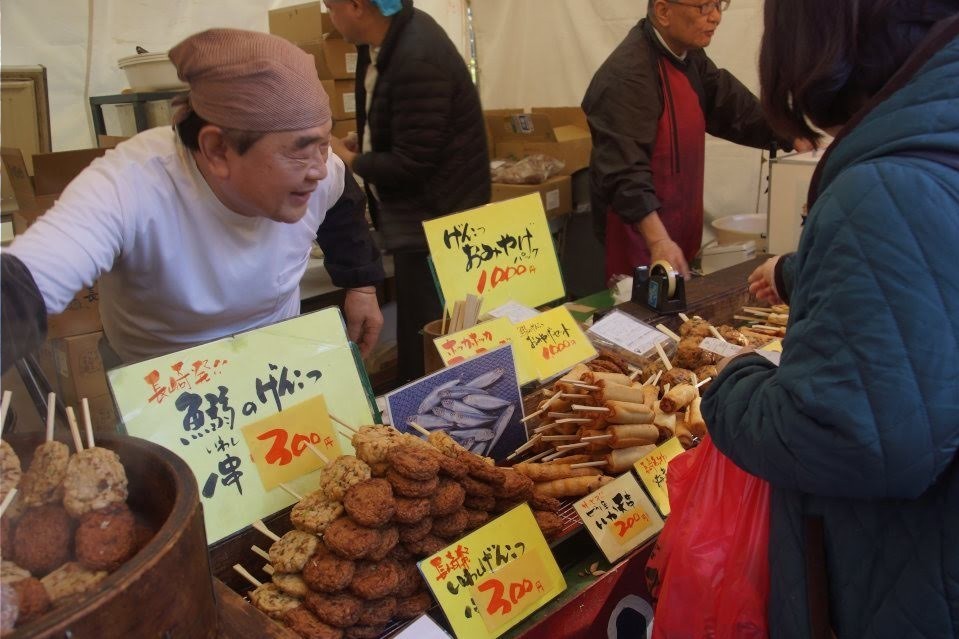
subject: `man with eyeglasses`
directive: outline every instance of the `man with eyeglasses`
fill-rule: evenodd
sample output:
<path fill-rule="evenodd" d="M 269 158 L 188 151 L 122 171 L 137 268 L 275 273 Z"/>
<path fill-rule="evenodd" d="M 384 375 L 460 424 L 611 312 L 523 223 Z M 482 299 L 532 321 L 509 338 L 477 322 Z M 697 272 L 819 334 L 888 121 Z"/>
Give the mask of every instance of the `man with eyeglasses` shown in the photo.
<path fill-rule="evenodd" d="M 746 145 L 765 149 L 775 138 L 765 121 L 757 98 L 729 72 L 716 67 L 703 50 L 710 42 L 731 0 L 708 1 L 650 0 L 646 17 L 635 26 L 595 73 L 582 102 L 594 140 L 590 166 L 591 205 L 598 234 L 606 246 L 606 276 L 632 275 L 635 267 L 665 259 L 686 278 L 690 261 L 698 252 L 702 242 L 705 133 Z"/>

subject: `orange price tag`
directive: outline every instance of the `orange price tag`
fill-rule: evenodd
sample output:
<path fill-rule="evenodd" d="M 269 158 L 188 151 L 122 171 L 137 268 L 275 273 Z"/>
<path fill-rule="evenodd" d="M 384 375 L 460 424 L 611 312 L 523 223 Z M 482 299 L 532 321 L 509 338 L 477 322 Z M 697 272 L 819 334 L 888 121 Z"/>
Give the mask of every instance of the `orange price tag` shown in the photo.
<path fill-rule="evenodd" d="M 632 539 L 652 524 L 649 515 L 641 509 L 637 508 L 627 513 L 621 518 L 613 523 L 614 532 L 616 537 L 624 544 Z"/>
<path fill-rule="evenodd" d="M 624 556 L 657 533 L 663 528 L 663 521 L 658 515 L 652 503 L 642 490 L 635 476 L 631 473 L 624 474 L 590 494 L 574 502 L 573 506 L 598 545 L 609 561 L 613 562 Z"/>
<path fill-rule="evenodd" d="M 524 555 L 518 560 L 507 565 L 471 588 L 471 594 L 479 609 L 479 613 L 491 635 L 497 635 L 514 624 L 516 620 L 525 617 L 529 608 L 537 603 L 542 593 L 552 589 L 551 581 L 545 569 L 545 565 L 538 552 L 532 552 Z"/>

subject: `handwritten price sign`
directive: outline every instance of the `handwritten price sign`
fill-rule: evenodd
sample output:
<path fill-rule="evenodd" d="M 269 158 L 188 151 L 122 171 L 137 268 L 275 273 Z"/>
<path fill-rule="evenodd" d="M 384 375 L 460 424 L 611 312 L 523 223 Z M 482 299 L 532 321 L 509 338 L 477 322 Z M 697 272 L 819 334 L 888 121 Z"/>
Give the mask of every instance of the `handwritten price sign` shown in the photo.
<path fill-rule="evenodd" d="M 471 294 L 483 296 L 482 311 L 494 309 L 511 300 L 535 307 L 563 297 L 565 293 L 558 261 L 541 199 L 537 193 L 525 197 L 497 203 L 423 222 L 425 234 L 443 295 L 446 300 L 460 300 Z"/>
<path fill-rule="evenodd" d="M 673 437 L 636 462 L 634 467 L 640 479 L 655 502 L 662 516 L 668 516 L 670 512 L 669 498 L 666 483 L 666 474 L 668 462 L 685 451 L 677 438 Z"/>
<path fill-rule="evenodd" d="M 466 360 L 508 343 L 514 343 L 518 336 L 510 319 L 503 317 L 482 323 L 459 332 L 435 338 L 434 343 L 445 365 L 449 366 Z M 537 370 L 524 352 L 514 347 L 513 351 L 518 380 L 521 385 L 537 379 Z"/>
<path fill-rule="evenodd" d="M 423 575 L 440 604 L 457 637 L 494 638 L 501 635 L 565 590 L 566 584 L 528 505 L 522 504 L 418 564 Z"/>
<path fill-rule="evenodd" d="M 522 352 L 535 368 L 540 379 L 545 380 L 565 371 L 580 363 L 596 356 L 596 350 L 566 307 L 557 307 L 514 326 L 519 337 L 516 349 Z"/>
<path fill-rule="evenodd" d="M 652 504 L 643 492 L 634 475 L 627 472 L 608 484 L 574 503 L 574 507 L 597 544 L 610 562 L 614 562 L 634 549 L 660 531 L 664 524 Z"/>

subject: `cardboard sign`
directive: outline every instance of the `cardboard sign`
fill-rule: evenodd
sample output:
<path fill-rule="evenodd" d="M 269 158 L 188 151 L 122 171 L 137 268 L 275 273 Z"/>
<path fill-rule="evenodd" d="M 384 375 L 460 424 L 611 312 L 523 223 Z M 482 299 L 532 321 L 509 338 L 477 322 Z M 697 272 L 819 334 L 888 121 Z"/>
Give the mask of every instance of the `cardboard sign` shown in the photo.
<path fill-rule="evenodd" d="M 567 588 L 565 580 L 527 504 L 522 504 L 419 563 L 419 569 L 447 617 L 457 637 L 497 638 Z"/>
<path fill-rule="evenodd" d="M 527 440 L 527 434 L 523 422 L 523 405 L 518 383 L 511 343 L 489 352 L 437 372 L 391 392 L 386 397 L 387 409 L 391 424 L 400 431 L 418 433 L 409 425 L 414 422 L 421 427 L 430 430 L 443 430 L 472 452 L 501 460 Z"/>
<path fill-rule="evenodd" d="M 655 502 L 660 512 L 664 517 L 670 514 L 670 508 L 666 480 L 666 474 L 668 463 L 674 458 L 685 451 L 678 439 L 674 437 L 668 440 L 633 465 L 644 486 Z"/>
<path fill-rule="evenodd" d="M 371 403 L 353 355 L 339 309 L 329 308 L 270 326 L 110 371 L 107 375 L 128 433 L 164 446 L 183 458 L 194 471 L 201 492 L 208 543 L 213 543 L 250 524 L 291 504 L 294 499 L 282 489 L 269 490 L 280 476 L 297 492 L 304 494 L 314 489 L 318 480 L 312 460 L 300 451 L 303 436 L 321 440 L 317 447 L 325 451 L 353 451 L 347 435 L 328 429 L 328 412 L 353 425 L 372 423 Z M 256 460 L 271 454 L 250 448 L 246 429 L 262 435 L 261 427 L 285 423 L 289 437 L 280 448 L 314 469 L 293 479 L 294 473 L 274 475 L 270 465 L 257 465 Z M 287 419 L 287 412 L 304 404 Z M 277 447 L 275 455 L 286 457 Z"/>
<path fill-rule="evenodd" d="M 456 333 L 440 336 L 433 341 L 441 358 L 446 366 L 456 364 L 506 344 L 513 343 L 517 335 L 511 321 L 504 317 L 481 323 Z M 525 384 L 537 379 L 537 370 L 529 364 L 529 360 L 521 357 L 521 351 L 514 349 L 513 352 L 519 384 Z"/>
<path fill-rule="evenodd" d="M 495 318 L 505 317 L 515 324 L 539 315 L 539 311 L 519 303 L 512 300 L 497 308 L 488 311 L 488 315 Z"/>
<path fill-rule="evenodd" d="M 558 307 L 515 325 L 519 338 L 517 347 L 536 369 L 539 378 L 544 381 L 568 370 L 577 364 L 594 357 L 598 354 L 592 344 L 565 307 Z"/>
<path fill-rule="evenodd" d="M 534 308 L 565 296 L 560 268 L 541 200 L 536 194 L 517 199 L 490 204 L 479 208 L 422 222 L 443 298 L 448 301 L 464 299 L 469 293 L 483 296 L 481 311 L 485 312 L 513 300 Z"/>
<path fill-rule="evenodd" d="M 446 632 L 431 618 L 425 614 L 417 618 L 397 634 L 389 636 L 393 639 L 450 639 L 450 635 Z"/>
<path fill-rule="evenodd" d="M 643 492 L 634 475 L 627 472 L 608 484 L 574 503 L 574 507 L 597 544 L 610 562 L 616 561 L 662 530 L 664 524 L 652 504 Z"/>
<path fill-rule="evenodd" d="M 595 323 L 588 329 L 588 333 L 596 336 L 614 345 L 636 354 L 642 355 L 653 350 L 656 343 L 663 343 L 669 340 L 667 336 L 651 326 L 620 310 L 613 310 Z"/>
<path fill-rule="evenodd" d="M 741 345 L 727 342 L 713 337 L 704 337 L 699 344 L 700 349 L 725 357 L 732 357 L 739 353 L 743 348 Z"/>

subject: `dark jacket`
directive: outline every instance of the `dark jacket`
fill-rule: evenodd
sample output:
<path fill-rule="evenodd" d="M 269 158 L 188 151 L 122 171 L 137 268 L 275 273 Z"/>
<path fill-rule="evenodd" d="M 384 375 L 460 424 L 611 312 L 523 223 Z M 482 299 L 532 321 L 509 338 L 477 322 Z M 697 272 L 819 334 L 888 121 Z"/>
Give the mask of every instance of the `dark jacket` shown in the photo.
<path fill-rule="evenodd" d="M 701 408 L 715 444 L 742 468 L 771 482 L 769 636 L 809 637 L 804 527 L 808 521 L 822 520 L 831 624 L 838 639 L 911 638 L 953 638 L 959 636 L 959 275 L 955 254 L 959 239 L 959 18 L 948 30 L 921 48 L 864 113 L 848 124 L 821 161 L 813 202 L 797 252 L 787 263 L 793 271 L 789 325 L 779 369 L 756 355 L 741 356 L 728 365 L 705 395 Z"/>
<path fill-rule="evenodd" d="M 370 210 L 385 248 L 391 250 L 426 249 L 421 221 L 479 206 L 489 202 L 491 191 L 488 149 L 479 97 L 463 59 L 441 27 L 429 15 L 413 8 L 411 0 L 404 0 L 402 10 L 395 15 L 377 58 L 377 78 L 369 116 L 372 151 L 360 155 L 354 160 L 353 171 L 375 187 L 380 200 L 370 195 Z M 369 46 L 360 46 L 356 78 L 357 130 L 361 144 L 367 116 L 364 80 L 370 61 Z"/>
<path fill-rule="evenodd" d="M 684 61 L 679 61 L 661 45 L 649 20 L 642 19 L 628 34 L 594 74 L 582 103 L 592 133 L 593 147 L 590 163 L 590 185 L 591 207 L 598 230 L 604 227 L 607 208 L 611 207 L 629 223 L 635 223 L 661 206 L 655 192 L 650 165 L 659 121 L 664 105 L 658 70 L 660 58 L 684 71 L 699 98 L 708 133 L 736 143 L 759 148 L 767 148 L 775 137 L 766 123 L 756 97 L 729 72 L 716 66 L 701 49 L 689 51 Z"/>

